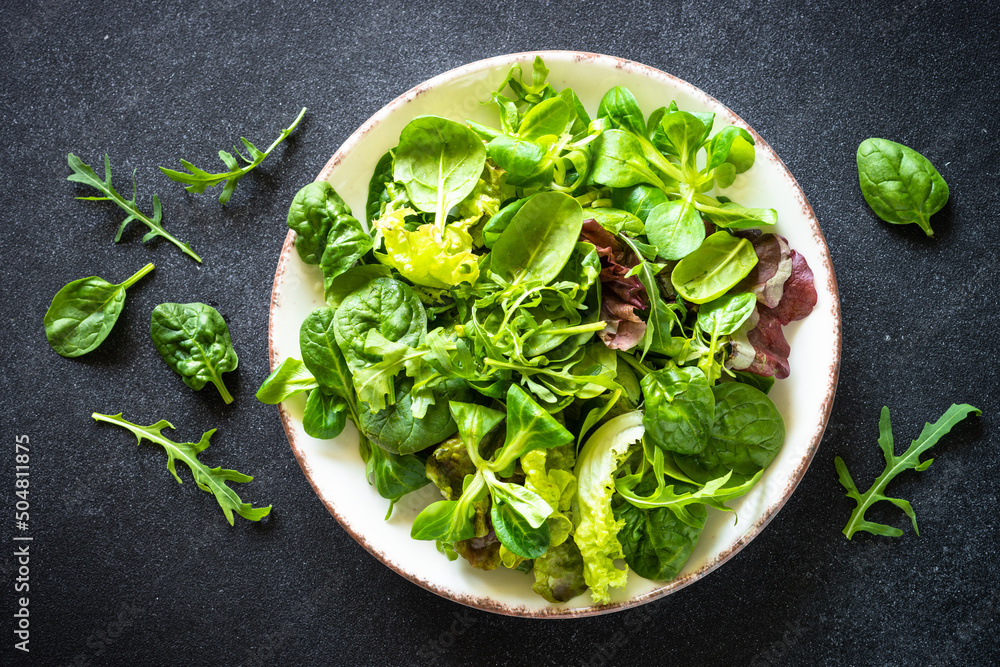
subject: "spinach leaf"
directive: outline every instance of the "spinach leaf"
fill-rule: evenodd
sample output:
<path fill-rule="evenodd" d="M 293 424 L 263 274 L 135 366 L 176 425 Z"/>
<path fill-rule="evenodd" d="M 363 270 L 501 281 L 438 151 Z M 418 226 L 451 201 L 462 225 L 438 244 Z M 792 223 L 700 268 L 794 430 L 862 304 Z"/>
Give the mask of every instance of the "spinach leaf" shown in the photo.
<path fill-rule="evenodd" d="M 547 284 L 560 273 L 575 248 L 583 223 L 583 209 L 574 198 L 560 192 L 543 192 L 529 199 L 515 214 L 506 228 L 496 241 L 491 254 L 491 269 L 505 281 L 515 284 Z"/>
<path fill-rule="evenodd" d="M 266 378 L 256 394 L 256 398 L 264 404 L 277 404 L 296 394 L 319 387 L 315 377 L 308 370 L 303 362 L 297 359 L 289 357 L 283 360 L 279 366 Z"/>
<path fill-rule="evenodd" d="M 393 181 L 393 151 L 389 150 L 384 153 L 377 163 L 369 182 L 368 192 L 365 211 L 367 222 L 370 228 L 374 220 L 380 217 L 382 210 L 382 206 L 390 201 L 386 186 Z"/>
<path fill-rule="evenodd" d="M 378 447 L 373 447 L 362 434 L 360 440 L 360 452 L 366 467 L 366 475 L 380 496 L 390 501 L 390 505 L 386 518 L 390 516 L 394 505 L 403 496 L 424 486 L 430 482 L 424 471 L 424 465 L 417 456 L 409 455 L 403 456 L 387 452 Z"/>
<path fill-rule="evenodd" d="M 545 147 L 533 141 L 501 135 L 492 139 L 487 146 L 488 155 L 497 165 L 507 173 L 507 183 L 522 186 L 539 182 L 550 180 L 552 169 L 552 161 L 547 159 L 547 153 Z"/>
<path fill-rule="evenodd" d="M 326 393 L 336 395 L 353 405 L 354 391 L 351 372 L 335 338 L 335 310 L 328 307 L 322 307 L 314 310 L 301 324 L 299 340 L 302 362 Z"/>
<path fill-rule="evenodd" d="M 882 408 L 879 424 L 880 435 L 878 443 L 884 454 L 886 468 L 863 495 L 856 486 L 843 460 L 838 456 L 834 459 L 840 482 L 847 491 L 847 496 L 857 503 L 843 532 L 849 541 L 856 532 L 865 531 L 878 535 L 897 537 L 904 533 L 899 529 L 865 519 L 865 512 L 876 502 L 887 501 L 902 509 L 911 520 L 915 532 L 919 535 L 915 514 L 909 502 L 903 499 L 889 497 L 884 493 L 887 484 L 902 471 L 909 469 L 925 471 L 934 460 L 920 461 L 920 456 L 934 445 L 958 423 L 971 414 L 980 415 L 982 411 L 968 404 L 953 404 L 935 424 L 926 423 L 919 436 L 902 455 L 895 455 L 890 413 L 887 407 Z"/>
<path fill-rule="evenodd" d="M 658 256 L 668 260 L 679 260 L 698 248 L 705 239 L 705 226 L 696 209 L 686 201 L 674 200 L 659 205 L 650 212 L 645 223 L 646 234 L 650 242 L 656 247 Z"/>
<path fill-rule="evenodd" d="M 344 225 L 359 224 L 351 215 L 350 209 L 327 181 L 317 181 L 307 185 L 297 192 L 289 209 L 287 220 L 288 227 L 296 232 L 295 247 L 302 261 L 308 264 L 319 264 L 327 246 L 327 239 L 335 222 L 340 226 Z M 341 221 L 342 217 L 350 219 Z"/>
<path fill-rule="evenodd" d="M 945 205 L 949 196 L 948 185 L 933 165 L 924 156 L 907 146 L 883 139 L 869 137 L 859 145 L 856 158 L 861 189 L 867 203 L 881 219 L 893 224 L 916 223 L 929 237 L 934 237 L 930 223 L 930 217 Z"/>
<path fill-rule="evenodd" d="M 393 166 L 393 180 L 403 183 L 411 202 L 418 210 L 435 214 L 435 224 L 443 234 L 448 211 L 466 197 L 476 185 L 485 165 L 486 149 L 477 135 L 462 124 L 436 116 L 420 116 L 411 121 L 401 132 Z"/>
<path fill-rule="evenodd" d="M 94 201 L 112 201 L 129 214 L 120 224 L 114 240 L 115 244 L 119 242 L 125 229 L 131 221 L 138 220 L 150 230 L 142 237 L 143 244 L 156 237 L 165 238 L 188 255 L 200 263 L 201 259 L 186 242 L 182 242 L 164 229 L 162 222 L 162 208 L 158 196 L 154 194 L 152 198 L 153 216 L 149 217 L 138 208 L 134 172 L 133 173 L 133 197 L 127 200 L 113 188 L 109 156 L 105 153 L 105 178 L 102 182 L 91 167 L 83 163 L 81 159 L 70 152 L 68 158 L 68 165 L 74 173 L 67 177 L 67 180 L 90 186 L 102 192 L 104 196 L 96 197 L 78 197 L 76 199 Z"/>
<path fill-rule="evenodd" d="M 306 403 L 302 421 L 305 432 L 312 437 L 320 439 L 331 439 L 337 437 L 345 429 L 347 412 L 347 403 L 342 397 L 326 393 L 321 389 L 310 390 Z"/>
<path fill-rule="evenodd" d="M 643 420 L 647 436 L 655 446 L 667 452 L 676 452 L 684 454 L 696 454 L 707 446 L 710 431 L 715 418 L 715 401 L 707 378 L 702 370 L 695 367 L 668 366 L 643 377 L 641 384 L 645 405 Z"/>
<path fill-rule="evenodd" d="M 59 290 L 54 297 L 43 319 L 46 336 L 51 347 L 60 355 L 66 357 L 77 357 L 96 349 L 110 333 L 123 308 L 127 289 L 155 268 L 149 263 L 120 284 L 112 284 L 97 276 L 93 276 L 72 281 Z"/>
<path fill-rule="evenodd" d="M 679 261 L 671 273 L 671 281 L 678 295 L 692 303 L 703 304 L 718 298 L 744 278 L 757 263 L 758 259 L 751 242 L 747 239 L 735 237 L 725 231 L 720 231 L 711 235 L 694 251 Z"/>
<path fill-rule="evenodd" d="M 699 310 L 696 323 L 701 330 L 714 337 L 733 334 L 753 313 L 757 303 L 755 295 L 751 293 L 742 293 L 738 294 L 727 294 L 703 305 Z"/>
<path fill-rule="evenodd" d="M 210 493 L 216 498 L 230 525 L 234 525 L 233 511 L 247 520 L 259 521 L 270 513 L 272 506 L 253 508 L 250 503 L 244 503 L 240 497 L 226 482 L 246 483 L 252 481 L 253 477 L 235 471 L 218 467 L 210 468 L 198 460 L 198 455 L 209 447 L 210 439 L 217 429 L 206 431 L 197 443 L 179 443 L 171 440 L 162 434 L 163 427 L 175 428 L 165 419 L 148 426 L 144 426 L 132 423 L 124 419 L 121 412 L 114 416 L 94 413 L 90 416 L 97 421 L 109 423 L 127 429 L 135 435 L 139 443 L 144 439 L 163 447 L 168 457 L 167 468 L 178 482 L 182 482 L 176 471 L 175 465 L 178 460 L 185 464 L 190 470 L 197 486 L 204 491 Z"/>
<path fill-rule="evenodd" d="M 715 399 L 715 420 L 712 427 L 708 446 L 725 468 L 741 475 L 749 476 L 766 469 L 778 454 L 784 441 L 785 431 L 783 419 L 774 404 L 764 393 L 749 385 L 736 382 L 724 382 L 713 387 Z"/>
<path fill-rule="evenodd" d="M 404 455 L 423 450 L 441 442 L 456 432 L 456 424 L 449 411 L 448 399 L 465 400 L 471 399 L 471 390 L 463 380 L 448 378 L 433 387 L 433 403 L 427 407 L 424 416 L 419 419 L 413 415 L 414 389 L 414 379 L 407 377 L 402 377 L 395 380 L 395 403 L 388 405 L 385 409 L 374 412 L 362 408 L 358 412 L 359 420 L 358 427 L 372 442 L 388 452 Z"/>
<path fill-rule="evenodd" d="M 624 523 L 618 534 L 626 564 L 640 576 L 654 580 L 668 581 L 673 579 L 684 566 L 698 542 L 707 518 L 706 505 L 692 504 L 689 510 L 694 526 L 681 521 L 669 508 L 642 509 L 627 502 L 619 502 L 614 509 L 615 518 Z M 636 491 L 645 495 L 652 492 L 655 485 L 654 477 L 647 477 Z M 696 487 L 678 484 L 676 490 L 683 493 L 694 491 Z"/>
<path fill-rule="evenodd" d="M 336 279 L 355 265 L 366 253 L 372 249 L 373 242 L 371 237 L 362 227 L 359 221 L 347 213 L 333 217 L 327 236 L 325 248 L 320 261 L 320 267 L 324 277 L 324 286 L 325 292 L 331 290 Z"/>
<path fill-rule="evenodd" d="M 222 381 L 222 374 L 237 369 L 238 358 L 233 348 L 228 327 L 222 316 L 212 307 L 203 303 L 163 303 L 154 308 L 151 317 L 151 335 L 156 349 L 169 366 L 180 375 L 185 383 L 194 390 L 201 390 L 208 381 L 214 384 L 227 405 L 234 400 Z"/>
<path fill-rule="evenodd" d="M 551 539 L 549 525 L 543 521 L 539 526 L 532 526 L 526 518 L 506 503 L 493 501 L 491 512 L 491 518 L 493 527 L 500 542 L 512 552 L 521 558 L 533 559 L 542 555 L 549 548 Z"/>
<path fill-rule="evenodd" d="M 486 248 L 491 249 L 504 231 L 509 225 L 515 215 L 527 202 L 531 197 L 516 200 L 506 205 L 488 220 L 483 229 L 483 240 Z"/>
<path fill-rule="evenodd" d="M 228 202 L 240 179 L 257 166 L 286 138 L 294 131 L 306 112 L 304 107 L 289 127 L 282 130 L 280 136 L 264 151 L 260 151 L 255 145 L 242 136 L 241 140 L 250 157 L 244 156 L 235 146 L 233 150 L 246 164 L 241 167 L 233 155 L 223 150 L 219 150 L 219 157 L 230 171 L 219 173 L 209 173 L 182 159 L 181 163 L 187 172 L 176 171 L 160 166 L 159 169 L 173 181 L 186 184 L 186 190 L 190 192 L 201 193 L 207 188 L 226 183 L 219 198 L 220 203 L 224 205 Z"/>
<path fill-rule="evenodd" d="M 325 281 L 326 286 L 324 298 L 331 307 L 337 308 L 347 296 L 363 287 L 376 278 L 389 278 L 392 274 L 391 268 L 383 264 L 368 264 L 366 265 L 357 265 L 330 281 Z"/>
<path fill-rule="evenodd" d="M 415 347 L 422 343 L 426 335 L 426 315 L 421 301 L 409 286 L 390 278 L 378 278 L 369 282 L 345 298 L 335 312 L 333 327 L 337 343 L 343 353 L 349 368 L 354 370 L 379 361 L 377 356 L 366 353 L 365 348 L 369 332 L 374 330 L 387 340 Z"/>
<path fill-rule="evenodd" d="M 775 380 L 774 376 L 763 376 L 745 371 L 735 370 L 731 370 L 737 382 L 749 385 L 757 389 L 766 395 L 774 385 Z"/>

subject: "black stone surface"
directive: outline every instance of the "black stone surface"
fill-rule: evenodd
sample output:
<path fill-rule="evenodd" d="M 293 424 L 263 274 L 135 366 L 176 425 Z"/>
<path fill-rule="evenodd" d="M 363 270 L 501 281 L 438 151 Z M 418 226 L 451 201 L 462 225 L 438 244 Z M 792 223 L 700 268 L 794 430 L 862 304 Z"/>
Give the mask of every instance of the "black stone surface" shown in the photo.
<path fill-rule="evenodd" d="M 0 302 L 2 306 L 0 457 L 2 611 L 0 663 L 50 665 L 317 665 L 506 664 L 539 665 L 989 665 L 1000 661 L 998 644 L 997 347 L 1000 60 L 997 3 L 740 2 L 736 4 L 528 2 L 230 2 L 3 2 L 0 12 Z M 393 97 L 435 74 L 483 57 L 534 49 L 579 49 L 625 57 L 663 69 L 706 90 L 748 121 L 776 150 L 802 185 L 827 235 L 842 295 L 844 344 L 838 397 L 822 448 L 791 501 L 763 533 L 720 570 L 675 595 L 635 611 L 576 621 L 522 620 L 469 610 L 427 592 L 392 573 L 354 542 L 321 505 L 292 456 L 274 408 L 257 403 L 253 392 L 267 373 L 266 331 L 270 290 L 289 201 L 358 125 Z M 906 529 L 899 540 L 860 534 L 849 543 L 840 532 L 852 507 L 837 482 L 832 459 L 841 454 L 865 487 L 882 469 L 875 428 L 881 405 L 891 406 L 900 447 L 954 401 L 983 407 L 984 417 L 961 424 L 936 450 L 928 472 L 903 474 L 890 489 L 913 502 L 920 522 L 919 538 L 895 508 L 873 510 L 871 517 Z M 951 202 L 934 220 L 937 238 L 883 223 L 866 207 L 858 188 L 853 153 L 867 136 L 883 136 L 915 147 L 934 162 L 951 185 Z M 160 360 L 148 337 L 148 312 L 161 301 L 204 301 L 217 307 L 229 323 L 241 363 L 228 382 L 237 402 L 226 407 L 211 388 L 194 393 Z M 276 505 L 269 521 L 226 525 L 212 496 L 169 478 L 161 451 L 89 419 L 91 411 L 120 412 L 140 423 L 169 418 L 184 439 L 219 428 L 205 460 L 255 474 L 243 497 Z M 47 346 L 40 321 L 53 294 L 70 279 L 96 274 L 119 281 L 151 260 L 157 271 L 132 289 L 120 323 L 98 351 L 76 360 L 61 359 Z M 70 150 L 94 165 L 108 151 L 120 187 L 134 168 L 143 206 L 158 192 L 168 228 L 204 255 L 200 266 L 163 241 L 142 245 L 136 228 L 117 246 L 110 243 L 121 214 L 110 205 L 72 199 L 90 193 L 65 181 Z M 298 133 L 243 182 L 225 209 L 212 194 L 189 195 L 155 169 L 183 157 L 205 166 L 242 134 L 265 146 L 303 105 L 310 110 Z M 14 442 L 21 434 L 30 436 L 30 654 L 14 650 Z"/>

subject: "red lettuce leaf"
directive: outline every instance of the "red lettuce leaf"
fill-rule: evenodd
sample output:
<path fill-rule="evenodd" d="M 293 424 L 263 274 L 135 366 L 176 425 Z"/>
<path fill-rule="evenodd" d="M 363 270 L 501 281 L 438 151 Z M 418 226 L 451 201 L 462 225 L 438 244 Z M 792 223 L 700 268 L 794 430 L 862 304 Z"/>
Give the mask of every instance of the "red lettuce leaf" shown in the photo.
<path fill-rule="evenodd" d="M 608 348 L 627 350 L 636 346 L 645 333 L 646 325 L 635 311 L 648 309 L 648 295 L 638 276 L 627 276 L 628 272 L 641 261 L 631 250 L 622 246 L 614 235 L 605 229 L 594 219 L 584 221 L 580 239 L 595 246 L 602 265 L 600 277 L 601 287 L 601 316 L 606 328 L 598 334 Z"/>

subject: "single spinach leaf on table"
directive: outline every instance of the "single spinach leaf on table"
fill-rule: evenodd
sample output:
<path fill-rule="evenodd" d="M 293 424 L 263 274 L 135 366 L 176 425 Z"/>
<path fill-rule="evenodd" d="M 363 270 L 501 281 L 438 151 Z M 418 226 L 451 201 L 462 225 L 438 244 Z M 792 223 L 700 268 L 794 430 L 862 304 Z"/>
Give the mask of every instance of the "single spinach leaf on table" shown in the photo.
<path fill-rule="evenodd" d="M 155 347 L 167 364 L 182 377 L 185 383 L 194 390 L 200 390 L 208 382 L 214 383 L 226 404 L 234 401 L 222 379 L 222 374 L 237 369 L 238 358 L 232 345 L 228 326 L 218 311 L 204 303 L 163 303 L 154 308 L 151 317 L 151 334 Z"/>
<path fill-rule="evenodd" d="M 678 295 L 690 302 L 700 304 L 706 303 L 721 296 L 746 276 L 757 263 L 758 259 L 751 242 L 747 239 L 735 237 L 725 231 L 720 231 L 711 235 L 694 251 L 679 261 L 671 273 L 671 281 Z"/>
<path fill-rule="evenodd" d="M 926 423 L 919 436 L 902 455 L 895 455 L 889 408 L 883 407 L 879 423 L 880 434 L 878 443 L 884 454 L 886 468 L 863 495 L 859 490 L 840 456 L 834 458 L 840 482 L 847 491 L 847 496 L 857 503 L 843 532 L 849 541 L 856 532 L 865 531 L 882 536 L 897 537 L 904 533 L 899 529 L 865 519 L 865 512 L 876 502 L 887 501 L 902 509 L 911 520 L 915 532 L 919 535 L 915 514 L 909 502 L 903 499 L 889 497 L 884 493 L 886 485 L 901 472 L 908 469 L 924 472 L 934 460 L 920 461 L 920 456 L 934 445 L 956 425 L 970 414 L 980 415 L 982 411 L 968 404 L 953 404 L 935 424 Z"/>
<path fill-rule="evenodd" d="M 250 503 L 244 503 L 240 497 L 226 482 L 246 483 L 252 481 L 253 477 L 220 467 L 210 468 L 198 460 L 198 454 L 208 448 L 210 439 L 217 429 L 206 431 L 197 443 L 179 443 L 171 440 L 162 434 L 163 427 L 175 428 L 165 419 L 148 426 L 144 426 L 132 423 L 124 419 L 121 412 L 116 415 L 105 415 L 94 412 L 91 417 L 97 421 L 109 423 L 127 429 L 135 435 L 139 443 L 144 439 L 163 447 L 168 457 L 167 467 L 178 483 L 182 482 L 175 469 L 177 459 L 188 466 L 198 487 L 214 496 L 222 509 L 229 524 L 234 525 L 233 512 L 248 520 L 259 521 L 270 513 L 271 505 L 261 508 L 253 508 Z"/>
<path fill-rule="evenodd" d="M 303 108 L 289 127 L 281 131 L 280 135 L 265 151 L 261 151 L 245 137 L 240 138 L 250 157 L 244 155 L 234 146 L 233 150 L 246 164 L 241 167 L 233 155 L 223 150 L 219 150 L 219 157 L 230 171 L 219 173 L 209 173 L 182 159 L 181 163 L 187 172 L 176 171 L 160 166 L 159 169 L 173 181 L 186 184 L 186 190 L 190 192 L 201 193 L 207 188 L 226 183 L 219 198 L 220 203 L 224 205 L 228 202 L 240 179 L 257 166 L 285 139 L 294 131 L 306 112 L 307 108 Z"/>
<path fill-rule="evenodd" d="M 949 196 L 949 189 L 946 182 L 929 160 L 916 151 L 902 144 L 879 138 L 868 138 L 859 145 L 856 158 L 861 189 L 867 203 L 881 219 L 893 224 L 916 224 L 930 237 L 934 237 L 930 223 L 930 217 L 945 205 Z"/>
<path fill-rule="evenodd" d="M 115 243 L 119 242 L 125 229 L 132 220 L 138 220 L 150 230 L 142 237 L 143 244 L 158 236 L 166 239 L 198 262 L 202 261 L 186 242 L 182 242 L 164 229 L 162 222 L 162 208 L 158 195 L 152 195 L 153 216 L 149 217 L 138 208 L 134 172 L 133 173 L 133 197 L 127 200 L 115 190 L 112 184 L 112 177 L 109 157 L 105 153 L 105 178 L 102 182 L 91 167 L 83 163 L 81 159 L 73 154 L 68 153 L 68 164 L 74 173 L 67 177 L 67 180 L 90 186 L 102 192 L 105 196 L 97 197 L 77 197 L 77 199 L 93 201 L 112 201 L 129 214 L 120 224 L 114 239 Z"/>
<path fill-rule="evenodd" d="M 59 290 L 54 297 L 43 319 L 46 336 L 51 347 L 62 356 L 71 358 L 83 355 L 97 348 L 106 338 L 115 324 L 123 308 L 127 289 L 154 269 L 154 265 L 149 263 L 120 284 L 112 284 L 97 276 L 93 276 L 72 281 Z"/>
<path fill-rule="evenodd" d="M 696 454 L 704 449 L 708 443 L 709 433 L 715 418 L 715 400 L 707 378 L 702 370 L 695 367 L 669 366 L 644 376 L 641 382 L 645 405 L 642 421 L 646 429 L 646 436 L 657 447 L 665 451 L 686 454 Z"/>
<path fill-rule="evenodd" d="M 280 365 L 264 380 L 255 397 L 264 404 L 277 404 L 296 394 L 316 388 L 320 385 L 301 360 L 290 357 L 283 360 Z"/>
<path fill-rule="evenodd" d="M 404 185 L 411 201 L 418 210 L 435 214 L 435 223 L 440 231 L 444 231 L 448 211 L 466 197 L 476 185 L 485 165 L 486 149 L 477 135 L 462 124 L 436 116 L 420 116 L 411 121 L 401 132 L 393 166 L 393 178 Z"/>
<path fill-rule="evenodd" d="M 574 198 L 560 192 L 544 192 L 530 198 L 515 214 L 506 228 L 495 241 L 491 255 L 491 270 L 508 282 L 516 284 L 547 284 L 558 275 L 574 251 L 583 223 L 583 209 Z"/>

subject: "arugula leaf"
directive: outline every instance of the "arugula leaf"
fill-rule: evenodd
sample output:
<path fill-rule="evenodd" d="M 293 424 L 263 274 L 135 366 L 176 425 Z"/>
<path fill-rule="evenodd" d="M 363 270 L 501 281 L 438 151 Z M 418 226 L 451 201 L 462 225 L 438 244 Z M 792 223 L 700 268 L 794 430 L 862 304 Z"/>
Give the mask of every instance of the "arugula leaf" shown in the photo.
<path fill-rule="evenodd" d="M 198 262 L 202 262 L 201 258 L 194 252 L 188 243 L 182 242 L 164 229 L 162 225 L 162 208 L 158 196 L 154 194 L 152 198 L 154 212 L 152 218 L 146 215 L 137 207 L 136 198 L 135 174 L 133 171 L 133 197 L 127 200 L 113 188 L 109 155 L 105 154 L 105 180 L 101 180 L 90 166 L 86 165 L 79 157 L 69 152 L 67 161 L 74 173 L 67 177 L 67 180 L 90 186 L 104 193 L 104 197 L 79 197 L 75 199 L 93 201 L 112 201 L 129 214 L 120 224 L 114 242 L 119 242 L 126 227 L 132 220 L 137 220 L 147 226 L 150 230 L 141 238 L 144 243 L 158 236 L 166 239 Z"/>
<path fill-rule="evenodd" d="M 935 424 L 926 423 L 920 435 L 902 455 L 895 456 L 889 408 L 882 408 L 879 424 L 880 435 L 878 443 L 884 454 L 887 467 L 866 492 L 861 494 L 841 457 L 834 458 L 840 482 L 847 490 L 847 496 L 857 503 L 843 532 L 849 541 L 857 531 L 866 531 L 874 534 L 895 537 L 901 536 L 904 532 L 897 528 L 865 520 L 865 511 L 875 503 L 882 500 L 890 502 L 900 508 L 910 517 L 915 532 L 919 535 L 915 514 L 909 502 L 905 500 L 886 496 L 884 492 L 887 483 L 904 470 L 911 469 L 922 471 L 927 469 L 934 460 L 919 461 L 920 455 L 929 449 L 956 424 L 972 413 L 980 415 L 982 411 L 968 404 L 953 404 Z"/>
<path fill-rule="evenodd" d="M 175 428 L 167 420 L 161 420 L 148 426 L 134 424 L 124 419 L 121 412 L 114 416 L 94 413 L 90 416 L 97 421 L 111 423 L 131 431 L 137 437 L 139 444 L 144 439 L 163 447 L 168 456 L 167 467 L 178 483 L 183 483 L 175 469 L 176 460 L 181 460 L 191 471 L 194 479 L 199 488 L 214 495 L 225 515 L 230 525 L 234 525 L 233 511 L 248 520 L 259 521 L 270 513 L 272 505 L 260 508 L 253 508 L 250 503 L 244 503 L 240 497 L 226 482 L 246 483 L 252 481 L 253 477 L 232 470 L 208 467 L 198 460 L 198 454 L 208 448 L 210 437 L 215 433 L 216 428 L 205 432 L 197 443 L 176 443 L 162 434 L 163 427 Z"/>
<path fill-rule="evenodd" d="M 185 188 L 188 192 L 201 193 L 207 188 L 214 187 L 225 182 L 225 186 L 219 198 L 220 203 L 224 205 L 228 202 L 240 179 L 262 162 L 271 152 L 277 146 L 293 132 L 303 117 L 307 109 L 304 107 L 290 126 L 282 131 L 279 137 L 263 152 L 242 136 L 241 141 L 250 156 L 245 156 L 234 146 L 233 151 L 247 164 L 241 167 L 237 159 L 229 153 L 220 149 L 219 157 L 230 170 L 226 172 L 209 173 L 182 159 L 181 163 L 187 172 L 176 171 L 160 166 L 160 170 L 173 181 L 187 184 Z"/>

